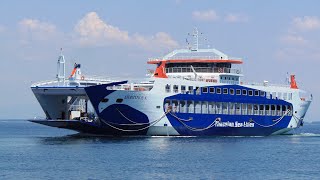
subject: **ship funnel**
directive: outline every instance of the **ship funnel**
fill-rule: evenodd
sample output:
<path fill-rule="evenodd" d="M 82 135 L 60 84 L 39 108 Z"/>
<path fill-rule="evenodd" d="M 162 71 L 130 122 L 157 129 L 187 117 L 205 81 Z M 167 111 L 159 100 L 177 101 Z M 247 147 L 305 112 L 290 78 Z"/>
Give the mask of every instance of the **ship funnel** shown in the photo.
<path fill-rule="evenodd" d="M 298 89 L 298 87 L 295 79 L 295 75 L 291 75 L 290 78 L 290 87 L 293 89 Z"/>
<path fill-rule="evenodd" d="M 85 78 L 82 76 L 81 69 L 81 64 L 79 64 L 75 63 L 74 66 L 74 68 L 69 78 L 70 79 L 79 80 Z"/>

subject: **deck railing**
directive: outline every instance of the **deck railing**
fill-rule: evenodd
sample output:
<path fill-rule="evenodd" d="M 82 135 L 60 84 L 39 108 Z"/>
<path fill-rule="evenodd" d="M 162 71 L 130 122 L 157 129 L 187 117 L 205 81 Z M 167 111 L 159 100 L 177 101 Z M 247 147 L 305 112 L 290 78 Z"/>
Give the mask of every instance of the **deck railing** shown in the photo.
<path fill-rule="evenodd" d="M 193 67 L 193 69 L 190 67 L 169 67 L 171 68 L 166 68 L 166 73 L 192 73 L 194 68 L 196 73 L 228 73 L 237 74 L 241 74 L 241 70 L 240 69 L 232 68 L 216 67 L 212 68 L 208 67 Z"/>

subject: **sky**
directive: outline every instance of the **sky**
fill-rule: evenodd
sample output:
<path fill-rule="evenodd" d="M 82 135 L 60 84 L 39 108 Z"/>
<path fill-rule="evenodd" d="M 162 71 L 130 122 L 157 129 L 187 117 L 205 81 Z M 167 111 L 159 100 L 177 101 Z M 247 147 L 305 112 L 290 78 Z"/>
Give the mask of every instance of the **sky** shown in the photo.
<path fill-rule="evenodd" d="M 144 78 L 147 70 L 156 68 L 146 63 L 149 57 L 160 57 L 175 49 L 186 47 L 187 34 L 197 27 L 209 41 L 210 46 L 222 51 L 230 56 L 243 58 L 244 63 L 241 67 L 245 77 L 244 81 L 253 82 L 262 82 L 267 79 L 270 83 L 285 83 L 287 73 L 295 74 L 299 88 L 306 90 L 313 94 L 314 99 L 305 118 L 306 122 L 320 120 L 317 115 L 320 104 L 320 85 L 317 74 L 320 66 L 320 1 L 314 0 L 299 1 L 291 0 L 272 0 L 266 1 L 244 0 L 226 0 L 222 1 L 210 0 L 166 0 L 156 1 L 146 0 L 132 1 L 116 0 L 104 1 L 92 0 L 88 1 L 70 0 L 66 1 L 32 0 L 25 1 L 11 0 L 3 0 L 0 7 L 0 50 L 1 62 L 0 81 L 2 85 L 0 91 L 0 119 L 26 119 L 44 115 L 30 88 L 31 83 L 39 81 L 54 79 L 56 74 L 56 63 L 62 47 L 67 63 L 67 73 L 70 73 L 75 62 L 82 64 L 82 70 L 84 74 L 126 78 L 131 77 Z"/>

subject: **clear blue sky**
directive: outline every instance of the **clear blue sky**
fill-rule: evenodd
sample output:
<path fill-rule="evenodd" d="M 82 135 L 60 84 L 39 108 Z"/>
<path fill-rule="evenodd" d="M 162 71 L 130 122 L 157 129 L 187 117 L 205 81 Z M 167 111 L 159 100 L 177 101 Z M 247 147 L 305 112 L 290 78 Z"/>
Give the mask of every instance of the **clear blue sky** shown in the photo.
<path fill-rule="evenodd" d="M 284 83 L 287 72 L 296 74 L 299 87 L 313 93 L 314 99 L 306 118 L 310 121 L 316 121 L 319 106 L 320 86 L 317 74 L 320 63 L 320 2 L 315 0 L 302 1 L 282 0 L 261 1 L 249 0 L 238 1 L 188 0 L 172 0 L 152 1 L 148 0 L 132 1 L 77 1 L 73 0 L 63 1 L 32 0 L 24 1 L 11 0 L 1 2 L 0 11 L 0 41 L 1 69 L 0 73 L 1 89 L 0 119 L 31 118 L 44 114 L 30 89 L 31 82 L 54 79 L 56 72 L 56 62 L 61 46 L 67 59 L 67 69 L 69 73 L 74 62 L 82 63 L 84 73 L 99 75 L 135 77 L 144 77 L 147 68 L 155 68 L 146 64 L 147 58 L 161 56 L 173 49 L 184 46 L 187 35 L 196 25 L 209 39 L 212 46 L 232 56 L 244 58 L 243 70 L 247 81 L 261 82 L 265 80 L 276 83 Z"/>

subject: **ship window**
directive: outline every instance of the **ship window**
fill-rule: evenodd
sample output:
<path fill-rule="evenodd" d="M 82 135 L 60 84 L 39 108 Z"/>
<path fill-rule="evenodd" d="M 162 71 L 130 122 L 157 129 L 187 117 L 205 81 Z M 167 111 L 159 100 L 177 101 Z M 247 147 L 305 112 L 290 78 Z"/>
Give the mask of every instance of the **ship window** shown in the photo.
<path fill-rule="evenodd" d="M 171 85 L 169 84 L 168 83 L 165 87 L 165 92 L 169 93 L 171 90 Z"/>
<path fill-rule="evenodd" d="M 180 113 L 186 113 L 186 102 L 185 101 L 180 101 L 179 103 L 180 107 L 179 110 L 180 108 Z"/>
<path fill-rule="evenodd" d="M 196 95 L 200 95 L 201 93 L 201 91 L 199 87 L 196 87 Z"/>
<path fill-rule="evenodd" d="M 261 97 L 265 97 L 265 92 L 264 91 L 260 91 L 260 95 Z"/>
<path fill-rule="evenodd" d="M 247 104 L 242 103 L 244 104 L 241 105 L 241 109 L 242 113 L 241 111 L 242 115 L 247 115 Z"/>
<path fill-rule="evenodd" d="M 283 99 L 286 100 L 287 98 L 287 93 L 283 93 Z"/>
<path fill-rule="evenodd" d="M 232 115 L 234 114 L 235 108 L 235 104 L 233 103 L 229 103 L 229 114 Z"/>
<path fill-rule="evenodd" d="M 266 98 L 269 99 L 270 99 L 270 92 L 266 92 Z"/>
<path fill-rule="evenodd" d="M 171 103 L 169 99 L 166 99 L 165 102 L 164 106 L 165 110 L 165 111 L 169 110 L 169 107 Z"/>
<path fill-rule="evenodd" d="M 245 89 L 242 90 L 242 95 L 246 95 L 245 96 L 247 95 L 247 90 Z"/>
<path fill-rule="evenodd" d="M 276 99 L 276 92 L 272 92 L 272 99 Z"/>
<path fill-rule="evenodd" d="M 183 93 L 183 95 L 186 91 L 186 86 L 182 85 L 181 88 L 181 93 Z"/>
<path fill-rule="evenodd" d="M 228 114 L 228 103 L 224 102 L 222 104 L 222 113 L 224 114 Z"/>
<path fill-rule="evenodd" d="M 221 94 L 221 88 L 217 88 L 216 90 L 217 94 Z"/>
<path fill-rule="evenodd" d="M 201 113 L 201 102 L 199 101 L 195 101 L 194 105 L 195 109 L 195 113 Z"/>
<path fill-rule="evenodd" d="M 234 95 L 234 89 L 230 89 L 230 95 Z"/>
<path fill-rule="evenodd" d="M 176 100 L 172 100 L 172 108 L 173 112 L 179 112 L 179 108 L 178 101 Z"/>
<path fill-rule="evenodd" d="M 253 96 L 253 90 L 249 90 L 248 93 L 249 96 Z"/>
<path fill-rule="evenodd" d="M 178 85 L 173 85 L 173 91 L 174 93 L 178 93 Z"/>
<path fill-rule="evenodd" d="M 228 89 L 227 88 L 223 88 L 223 94 L 228 94 Z"/>
<path fill-rule="evenodd" d="M 189 86 L 188 88 L 188 92 L 191 94 L 193 94 L 193 86 Z"/>
<path fill-rule="evenodd" d="M 236 95 L 241 95 L 241 90 L 240 89 L 236 89 Z"/>
<path fill-rule="evenodd" d="M 289 95 L 288 100 L 292 100 L 292 93 L 289 93 Z"/>
<path fill-rule="evenodd" d="M 110 100 L 106 98 L 105 98 L 100 101 L 102 102 L 108 102 Z"/>
<path fill-rule="evenodd" d="M 187 109 L 188 113 L 194 113 L 194 106 L 193 101 L 187 101 Z"/>
<path fill-rule="evenodd" d="M 280 99 L 282 98 L 282 93 L 280 92 L 278 92 L 278 97 L 277 95 L 278 99 Z"/>
<path fill-rule="evenodd" d="M 259 96 L 259 90 L 255 90 L 255 96 Z"/>
<path fill-rule="evenodd" d="M 215 93 L 215 88 L 214 87 L 210 87 L 209 89 L 210 93 Z"/>
<path fill-rule="evenodd" d="M 208 93 L 208 87 L 203 87 L 202 90 L 203 93 Z"/>
<path fill-rule="evenodd" d="M 115 101 L 118 103 L 124 102 L 123 101 L 123 99 L 120 98 Z"/>
<path fill-rule="evenodd" d="M 285 112 L 287 110 L 286 105 L 282 105 L 282 111 Z"/>
<path fill-rule="evenodd" d="M 202 114 L 208 114 L 208 103 L 209 102 L 205 101 L 201 103 L 201 110 Z"/>
<path fill-rule="evenodd" d="M 253 105 L 251 104 L 249 104 L 247 105 L 248 115 L 252 115 L 253 113 Z"/>

